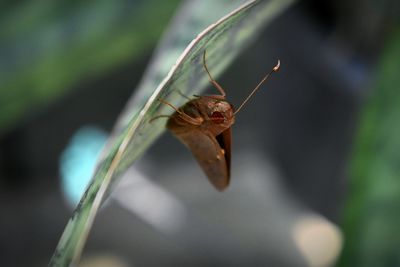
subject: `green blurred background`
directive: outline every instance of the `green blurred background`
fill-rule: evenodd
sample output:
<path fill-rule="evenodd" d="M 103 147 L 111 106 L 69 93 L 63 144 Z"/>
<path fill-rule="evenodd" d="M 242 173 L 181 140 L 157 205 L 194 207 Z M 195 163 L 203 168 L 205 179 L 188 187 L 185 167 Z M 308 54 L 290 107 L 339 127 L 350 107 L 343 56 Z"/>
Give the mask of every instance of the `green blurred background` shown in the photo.
<path fill-rule="evenodd" d="M 400 3 L 395 0 L 319 1 L 301 0 L 263 32 L 259 39 L 221 78 L 221 83 L 237 90 L 228 93 L 237 104 L 243 97 L 243 90 L 250 88 L 278 56 L 282 61 L 282 70 L 277 78 L 269 83 L 269 91 L 253 101 L 241 118 L 235 139 L 239 149 L 248 146 L 248 140 L 256 136 L 258 149 L 265 151 L 282 174 L 282 183 L 300 204 L 332 221 L 342 229 L 344 236 L 344 248 L 337 266 L 400 266 L 400 235 L 397 228 L 400 224 L 400 77 Z M 71 211 L 63 198 L 59 177 L 59 157 L 74 133 L 83 126 L 91 125 L 109 132 L 127 100 L 140 80 L 153 50 L 181 1 L 130 0 L 102 1 L 37 1 L 3 1 L 0 5 L 0 192 L 2 215 L 0 223 L 0 265 L 5 266 L 44 266 L 50 257 Z M 169 242 L 148 243 L 155 251 L 140 249 L 141 244 L 129 248 L 130 240 L 120 240 L 128 230 L 145 238 L 154 234 L 134 227 L 125 213 L 113 210 L 114 220 L 103 218 L 100 229 L 108 225 L 122 232 L 103 235 L 95 232 L 90 252 L 113 251 L 124 256 L 130 267 L 135 262 L 144 267 L 149 261 L 155 266 L 176 266 L 187 261 L 194 267 L 198 259 L 206 257 L 167 249 Z M 148 155 L 160 170 L 169 164 L 170 148 L 178 145 L 168 137 L 164 137 Z M 285 252 L 283 248 L 280 255 L 259 255 L 253 266 L 297 266 L 284 262 Z M 208 259 L 207 266 L 222 266 Z M 177 156 L 178 160 L 185 161 L 185 156 Z"/>
<path fill-rule="evenodd" d="M 144 52 L 150 52 L 160 36 L 179 1 L 106 1 L 64 2 L 44 1 L 9 2 L 1 8 L 1 22 L 0 37 L 2 41 L 1 79 L 0 128 L 3 132 L 15 126 L 33 110 L 37 110 L 45 105 L 50 103 L 74 88 L 81 80 L 94 79 L 137 58 Z"/>

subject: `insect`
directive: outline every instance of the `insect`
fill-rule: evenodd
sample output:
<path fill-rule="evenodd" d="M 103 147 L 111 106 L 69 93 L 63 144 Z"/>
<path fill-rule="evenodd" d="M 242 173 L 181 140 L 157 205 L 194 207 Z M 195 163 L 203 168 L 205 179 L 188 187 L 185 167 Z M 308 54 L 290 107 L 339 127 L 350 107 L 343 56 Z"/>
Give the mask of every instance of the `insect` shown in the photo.
<path fill-rule="evenodd" d="M 230 103 L 226 101 L 226 94 L 223 88 L 212 77 L 206 63 L 206 51 L 203 52 L 203 65 L 211 84 L 219 91 L 220 95 L 193 96 L 196 98 L 192 99 L 186 97 L 190 100 L 179 108 L 162 99 L 158 100 L 176 110 L 171 116 L 162 115 L 155 118 L 162 117 L 169 117 L 166 126 L 172 133 L 176 137 L 185 145 L 189 148 L 207 176 L 209 180 L 217 190 L 222 191 L 229 185 L 230 179 L 231 151 L 231 127 L 235 120 L 236 115 L 272 73 L 278 71 L 280 67 L 280 62 L 263 78 L 242 103 L 236 111 Z"/>

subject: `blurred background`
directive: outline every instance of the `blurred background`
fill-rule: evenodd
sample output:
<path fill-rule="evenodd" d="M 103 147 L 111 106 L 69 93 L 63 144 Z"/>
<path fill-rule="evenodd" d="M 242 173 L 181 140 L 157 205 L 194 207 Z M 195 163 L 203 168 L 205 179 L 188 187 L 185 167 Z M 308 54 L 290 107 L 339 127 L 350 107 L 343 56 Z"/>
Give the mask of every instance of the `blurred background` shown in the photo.
<path fill-rule="evenodd" d="M 397 229 L 400 224 L 400 74 L 400 3 L 395 0 L 318 1 L 304 0 L 297 2 L 265 28 L 259 37 L 218 79 L 225 89 L 229 99 L 236 107 L 279 58 L 282 64 L 281 68 L 237 117 L 233 130 L 233 158 L 231 187 L 220 194 L 210 185 L 188 150 L 168 133 L 163 135 L 127 173 L 97 217 L 84 253 L 81 266 L 400 266 L 400 235 Z M 2 1 L 0 11 L 0 194 L 2 215 L 0 222 L 0 266 L 42 266 L 47 264 L 77 201 L 86 181 L 80 177 L 89 177 L 96 157 L 124 106 L 139 82 L 162 34 L 178 10 L 181 17 L 193 1 L 118 0 L 114 1 Z M 230 9 L 215 17 L 224 16 Z"/>

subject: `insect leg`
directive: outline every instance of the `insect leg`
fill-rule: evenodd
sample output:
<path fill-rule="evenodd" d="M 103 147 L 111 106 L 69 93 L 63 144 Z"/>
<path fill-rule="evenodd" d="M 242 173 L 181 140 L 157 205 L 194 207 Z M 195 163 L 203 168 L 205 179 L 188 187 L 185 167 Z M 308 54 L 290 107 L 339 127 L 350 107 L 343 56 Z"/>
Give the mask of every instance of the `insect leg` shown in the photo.
<path fill-rule="evenodd" d="M 210 82 L 211 82 L 216 89 L 220 92 L 223 97 L 225 97 L 226 94 L 223 88 L 219 85 L 217 81 L 213 79 L 210 73 L 206 64 L 206 50 L 204 50 L 203 57 L 203 65 L 209 77 Z"/>
<path fill-rule="evenodd" d="M 183 113 L 183 112 L 174 106 L 170 103 L 166 101 L 163 99 L 159 98 L 158 100 L 162 103 L 169 106 L 175 110 L 176 112 L 180 114 Z"/>
<path fill-rule="evenodd" d="M 162 103 L 167 105 L 174 109 L 179 115 L 181 118 L 194 125 L 199 125 L 203 122 L 203 118 L 194 118 L 188 115 L 179 109 L 174 106 L 170 103 L 160 98 L 158 100 Z"/>
<path fill-rule="evenodd" d="M 185 98 L 190 101 L 192 100 L 194 99 L 192 99 L 186 95 L 184 94 L 179 90 L 177 90 L 177 93 L 184 98 Z"/>
<path fill-rule="evenodd" d="M 179 113 L 179 116 L 186 121 L 194 125 L 201 125 L 204 120 L 204 119 L 200 117 L 194 118 L 190 116 L 185 113 Z"/>
<path fill-rule="evenodd" d="M 161 115 L 154 117 L 148 121 L 150 122 L 148 123 L 151 123 L 155 120 L 161 118 L 165 118 L 163 117 L 168 118 L 170 118 L 172 116 L 166 115 Z"/>

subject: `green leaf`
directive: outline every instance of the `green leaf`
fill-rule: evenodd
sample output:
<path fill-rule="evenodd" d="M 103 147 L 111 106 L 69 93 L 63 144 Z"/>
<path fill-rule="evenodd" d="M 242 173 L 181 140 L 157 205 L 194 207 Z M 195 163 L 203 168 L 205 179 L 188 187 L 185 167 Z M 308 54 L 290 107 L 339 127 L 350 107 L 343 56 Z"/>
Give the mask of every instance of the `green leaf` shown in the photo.
<path fill-rule="evenodd" d="M 360 123 L 351 164 L 350 193 L 345 205 L 344 212 L 343 228 L 346 240 L 341 258 L 338 265 L 343 267 L 352 266 L 362 266 L 366 267 L 379 266 L 400 266 L 400 237 L 399 233 L 400 217 L 400 163 L 399 159 L 400 143 L 400 126 L 399 122 L 400 110 L 400 92 L 399 88 L 400 80 L 399 72 L 400 66 L 400 30 L 393 31 L 386 43 L 377 70 L 376 80 L 368 99 L 360 115 Z"/>
<path fill-rule="evenodd" d="M 110 190 L 121 175 L 148 147 L 165 129 L 165 120 L 160 119 L 149 122 L 154 116 L 171 114 L 172 110 L 159 102 L 158 98 L 166 99 L 174 105 L 179 106 L 187 101 L 176 92 L 181 92 L 189 95 L 198 93 L 206 87 L 208 80 L 203 68 L 201 58 L 204 50 L 207 51 L 208 65 L 214 75 L 222 72 L 239 52 L 249 44 L 264 25 L 291 4 L 294 0 L 276 0 L 272 1 L 250 1 L 235 10 L 208 27 L 195 38 L 183 52 L 164 80 L 154 89 L 151 82 L 143 82 L 132 101 L 130 101 L 115 130 L 99 163 L 92 181 L 73 214 L 63 234 L 49 266 L 69 266 L 76 263 L 79 259 L 93 221 L 98 209 Z M 150 77 L 155 73 L 162 73 L 165 65 L 152 65 L 156 70 L 151 71 Z M 195 12 L 208 12 L 212 5 L 200 11 L 194 8 Z M 157 74 L 151 79 L 157 81 Z M 214 0 L 207 2 L 213 4 Z"/>

